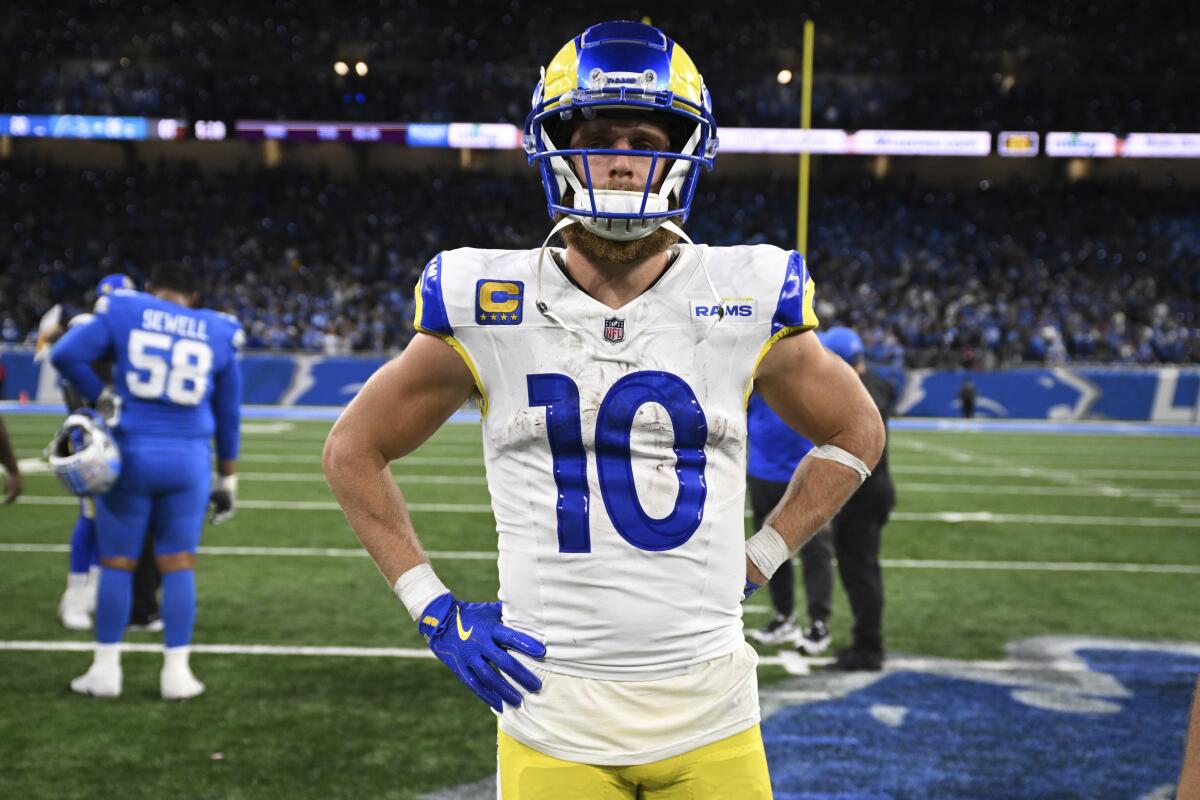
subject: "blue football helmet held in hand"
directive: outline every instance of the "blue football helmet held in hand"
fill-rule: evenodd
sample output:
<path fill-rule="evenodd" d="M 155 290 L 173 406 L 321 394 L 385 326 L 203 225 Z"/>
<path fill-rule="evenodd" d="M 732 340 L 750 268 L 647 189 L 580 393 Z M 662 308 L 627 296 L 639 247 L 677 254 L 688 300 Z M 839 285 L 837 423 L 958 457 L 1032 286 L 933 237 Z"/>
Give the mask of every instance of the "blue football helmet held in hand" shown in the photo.
<path fill-rule="evenodd" d="M 521 694 L 502 676 L 507 675 L 527 691 L 535 692 L 541 689 L 541 681 L 507 651 L 514 650 L 536 659 L 544 658 L 546 647 L 532 638 L 501 624 L 501 603 L 463 603 L 448 592 L 431 601 L 422 613 L 418 626 L 427 639 L 431 650 L 469 688 L 498 713 L 503 713 L 503 702 L 512 707 L 520 706 Z"/>

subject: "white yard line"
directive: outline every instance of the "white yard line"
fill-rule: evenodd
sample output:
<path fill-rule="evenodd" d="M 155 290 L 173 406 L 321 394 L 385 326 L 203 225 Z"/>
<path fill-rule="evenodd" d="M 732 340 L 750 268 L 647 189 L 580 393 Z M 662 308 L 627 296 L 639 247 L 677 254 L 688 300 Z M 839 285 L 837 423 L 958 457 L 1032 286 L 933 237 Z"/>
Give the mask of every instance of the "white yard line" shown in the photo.
<path fill-rule="evenodd" d="M 888 569 L 985 570 L 1027 572 L 1103 572 L 1157 574 L 1200 574 L 1200 565 L 1085 562 L 1048 562 L 1024 561 L 891 559 L 882 559 L 881 564 Z M 352 558 L 367 556 L 362 548 L 331 548 L 252 546 L 201 546 L 200 555 L 227 556 L 299 557 Z M 472 550 L 432 550 L 427 553 L 432 558 L 443 560 L 472 560 L 495 561 L 498 555 L 496 551 Z M 0 543 L 0 553 L 65 553 L 70 550 L 66 544 Z"/>
<path fill-rule="evenodd" d="M 1090 479 L 1091 478 L 1109 477 L 1128 480 L 1149 477 L 1156 479 L 1187 476 L 1190 471 L 1170 470 L 1119 470 L 1079 469 L 1067 471 L 1025 466 L 1013 467 L 1008 460 L 987 456 L 981 456 L 954 448 L 917 441 L 913 441 L 908 444 L 919 452 L 940 454 L 960 464 L 969 463 L 985 465 L 980 473 L 978 467 L 957 466 L 948 468 L 923 466 L 899 467 L 895 471 L 925 474 L 988 474 L 987 469 L 996 468 L 1003 470 L 999 474 L 1035 478 L 1050 483 L 1097 492 L 1101 495 L 1142 499 L 1157 496 L 1148 493 L 1161 490 L 1132 489 Z M 1189 513 L 1189 509 L 1183 505 L 1174 509 L 1182 513 Z"/>
<path fill-rule="evenodd" d="M 259 482 L 305 482 L 326 483 L 326 479 L 323 473 L 260 472 L 238 472 L 240 480 Z M 395 474 L 396 478 L 403 483 L 420 484 L 459 485 L 486 485 L 485 477 L 467 476 L 455 476 L 420 474 Z"/>
<path fill-rule="evenodd" d="M 261 644 L 198 644 L 191 644 L 191 652 L 196 654 L 296 657 L 388 658 L 429 660 L 436 657 L 426 648 L 275 645 Z M 999 673 L 1085 673 L 1091 671 L 1085 661 L 1072 659 L 1046 660 L 1025 660 L 1021 659 L 966 661 L 935 658 L 898 656 L 887 658 L 888 672 L 901 670 L 926 671 L 944 669 L 949 665 L 969 667 L 974 670 Z M 19 652 L 57 652 L 86 653 L 94 650 L 94 643 L 84 641 L 22 640 L 0 641 L 0 651 Z M 123 652 L 162 655 L 162 644 L 124 642 L 120 645 Z M 790 653 L 786 656 L 773 655 L 759 656 L 759 666 L 776 666 L 791 667 L 793 659 Z M 1200 644 L 1172 644 L 1172 650 L 1200 655 Z M 832 663 L 832 658 L 808 658 L 803 660 L 807 666 L 826 666 Z"/>
<path fill-rule="evenodd" d="M 890 520 L 912 522 L 1006 524 L 1075 526 L 1099 526 L 1154 527 L 1184 528 L 1200 532 L 1200 519 L 1169 517 L 1138 517 L 1115 515 L 1101 516 L 1050 515 L 1014 514 L 986 512 L 892 512 Z"/>
<path fill-rule="evenodd" d="M 1086 497 L 1110 497 L 1146 499 L 1159 498 L 1171 500 L 1186 498 L 1195 498 L 1200 502 L 1200 490 L 1176 489 L 1128 489 L 1106 486 L 1089 486 L 1069 487 L 1010 484 L 981 484 L 967 485 L 955 483 L 915 483 L 905 482 L 898 485 L 898 490 L 903 493 L 907 492 L 964 495 L 995 495 Z"/>
<path fill-rule="evenodd" d="M 1188 480 L 1200 478 L 1200 470 L 1100 469 L 1089 469 L 1058 470 L 1035 466 L 1010 466 L 1006 465 L 984 466 L 958 466 L 959 463 L 980 463 L 983 458 L 974 454 L 943 448 L 953 465 L 942 466 L 923 464 L 906 464 L 889 465 L 892 472 L 901 474 L 964 475 L 985 477 L 1008 476 L 1044 478 L 1061 481 L 1068 481 L 1077 478 L 1154 479 L 1173 479 Z"/>
<path fill-rule="evenodd" d="M 1081 526 L 1109 526 L 1182 528 L 1200 531 L 1200 518 L 1108 516 L 1035 515 L 982 512 L 892 512 L 891 519 L 897 521 L 957 524 L 961 523 Z M 291 501 L 238 499 L 238 509 L 252 510 L 291 511 L 341 511 L 340 506 L 334 501 Z M 467 513 L 492 514 L 491 505 L 444 503 L 408 503 L 410 511 L 425 513 Z M 22 495 L 17 503 L 46 506 L 78 506 L 78 499 L 66 496 L 44 496 Z M 746 510 L 745 516 L 750 518 L 750 511 Z"/>

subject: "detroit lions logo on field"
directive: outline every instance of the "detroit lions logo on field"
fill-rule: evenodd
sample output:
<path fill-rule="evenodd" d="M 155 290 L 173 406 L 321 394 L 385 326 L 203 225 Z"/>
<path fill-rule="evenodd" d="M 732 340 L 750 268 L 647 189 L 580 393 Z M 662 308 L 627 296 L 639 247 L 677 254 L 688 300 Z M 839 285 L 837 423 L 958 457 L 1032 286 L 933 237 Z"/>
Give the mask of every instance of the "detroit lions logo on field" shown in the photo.
<path fill-rule="evenodd" d="M 757 304 L 755 299 L 751 297 L 722 297 L 720 305 L 709 302 L 690 301 L 691 319 L 710 321 L 720 314 L 720 308 L 724 308 L 723 323 L 755 323 L 757 316 Z"/>
<path fill-rule="evenodd" d="M 821 672 L 762 689 L 764 738 L 776 797 L 1133 798 L 1169 796 L 1180 769 L 1191 695 L 1200 666 L 1200 644 L 1157 644 L 1108 639 L 1042 637 L 1009 644 L 1007 662 L 997 663 L 933 659 L 894 659 L 884 674 Z"/>
<path fill-rule="evenodd" d="M 482 279 L 477 282 L 477 299 L 475 313 L 475 318 L 479 325 L 517 325 L 521 323 L 523 314 L 523 281 L 506 281 L 490 279 Z"/>

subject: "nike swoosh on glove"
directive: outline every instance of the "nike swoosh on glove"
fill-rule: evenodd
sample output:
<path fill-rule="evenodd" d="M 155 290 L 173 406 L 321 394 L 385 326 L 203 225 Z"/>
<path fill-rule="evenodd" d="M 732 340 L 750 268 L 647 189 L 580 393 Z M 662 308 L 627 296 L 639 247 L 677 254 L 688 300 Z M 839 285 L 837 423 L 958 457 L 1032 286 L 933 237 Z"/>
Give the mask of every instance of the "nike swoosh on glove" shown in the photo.
<path fill-rule="evenodd" d="M 544 644 L 501 623 L 501 603 L 463 603 L 447 592 L 431 601 L 422 613 L 418 626 L 421 633 L 426 636 L 431 650 L 467 687 L 498 713 L 503 713 L 503 702 L 514 708 L 521 704 L 522 696 L 504 677 L 508 676 L 528 692 L 540 691 L 541 680 L 521 664 L 507 650 L 514 650 L 532 658 L 541 659 L 547 654 Z"/>

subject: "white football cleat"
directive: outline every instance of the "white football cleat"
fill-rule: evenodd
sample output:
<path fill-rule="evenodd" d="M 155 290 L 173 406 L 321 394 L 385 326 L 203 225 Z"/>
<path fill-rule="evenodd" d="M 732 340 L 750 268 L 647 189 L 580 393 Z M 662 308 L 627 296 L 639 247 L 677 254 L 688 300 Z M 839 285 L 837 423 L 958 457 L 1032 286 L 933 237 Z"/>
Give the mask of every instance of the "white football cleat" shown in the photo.
<path fill-rule="evenodd" d="M 160 674 L 160 687 L 162 698 L 166 700 L 183 700 L 193 698 L 205 692 L 205 685 L 196 678 L 187 665 L 173 665 L 163 668 Z"/>
<path fill-rule="evenodd" d="M 89 594 L 87 586 L 69 587 L 64 591 L 58 607 L 58 615 L 64 627 L 71 630 L 89 630 L 92 626 L 92 621 L 89 611 Z"/>
<path fill-rule="evenodd" d="M 119 664 L 114 666 L 110 665 L 104 666 L 93 663 L 86 673 L 72 680 L 70 684 L 71 690 L 78 694 L 101 698 L 114 698 L 119 697 L 122 691 L 122 671 Z"/>

